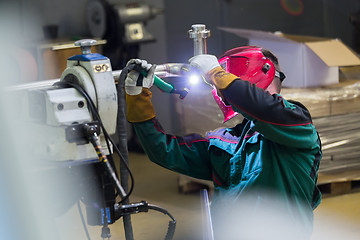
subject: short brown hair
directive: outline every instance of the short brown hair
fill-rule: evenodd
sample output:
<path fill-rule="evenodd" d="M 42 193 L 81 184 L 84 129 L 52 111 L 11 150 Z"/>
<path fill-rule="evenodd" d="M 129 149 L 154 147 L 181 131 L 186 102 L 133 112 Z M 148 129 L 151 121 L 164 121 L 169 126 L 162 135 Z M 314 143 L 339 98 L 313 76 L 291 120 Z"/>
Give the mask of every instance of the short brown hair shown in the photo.
<path fill-rule="evenodd" d="M 275 68 L 279 68 L 279 63 L 278 59 L 270 50 L 263 48 L 262 47 L 262 52 L 265 57 L 272 61 L 275 66 Z M 278 93 L 280 93 L 282 87 L 282 83 L 280 79 L 275 77 L 273 81 L 273 83 L 275 86 Z M 278 71 L 280 71 L 280 69 L 275 69 Z"/>
<path fill-rule="evenodd" d="M 274 64 L 279 65 L 278 59 L 270 50 L 262 48 L 262 52 L 265 57 L 271 60 Z"/>

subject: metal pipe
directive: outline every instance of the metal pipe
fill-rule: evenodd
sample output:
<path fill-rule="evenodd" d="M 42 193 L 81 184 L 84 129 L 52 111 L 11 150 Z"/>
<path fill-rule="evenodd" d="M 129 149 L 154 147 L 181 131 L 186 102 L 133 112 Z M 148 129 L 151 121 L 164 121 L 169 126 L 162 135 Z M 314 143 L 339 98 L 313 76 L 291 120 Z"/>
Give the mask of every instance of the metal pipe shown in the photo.
<path fill-rule="evenodd" d="M 161 78 L 174 77 L 180 77 L 181 75 L 181 69 L 186 66 L 187 66 L 187 64 L 179 63 L 167 63 L 165 64 L 157 65 L 155 71 L 155 75 L 156 75 Z M 44 80 L 35 82 L 21 84 L 10 86 L 5 87 L 6 92 L 7 91 L 14 91 L 21 90 L 34 89 L 52 86 L 52 85 L 57 82 L 61 80 L 59 79 L 52 79 L 48 80 Z M 117 83 L 118 80 L 122 70 L 114 70 L 116 71 L 112 71 L 112 74 L 116 83 Z"/>
<path fill-rule="evenodd" d="M 189 38 L 193 39 L 194 45 L 194 56 L 203 54 L 207 54 L 207 38 L 210 37 L 210 30 L 207 30 L 204 24 L 194 24 L 188 32 L 189 36 Z"/>
<path fill-rule="evenodd" d="M 156 65 L 155 74 L 157 76 L 161 78 L 173 77 L 177 77 L 181 76 L 181 70 L 182 68 L 187 66 L 187 64 L 179 63 L 165 63 L 167 64 Z M 115 81 L 118 81 L 120 75 L 122 71 L 123 70 L 116 70 L 112 72 Z"/>
<path fill-rule="evenodd" d="M 201 207 L 202 213 L 203 233 L 203 239 L 206 240 L 214 240 L 214 235 L 213 231 L 212 222 L 211 216 L 209 199 L 207 190 L 206 189 L 202 189 L 200 192 L 201 198 Z"/>

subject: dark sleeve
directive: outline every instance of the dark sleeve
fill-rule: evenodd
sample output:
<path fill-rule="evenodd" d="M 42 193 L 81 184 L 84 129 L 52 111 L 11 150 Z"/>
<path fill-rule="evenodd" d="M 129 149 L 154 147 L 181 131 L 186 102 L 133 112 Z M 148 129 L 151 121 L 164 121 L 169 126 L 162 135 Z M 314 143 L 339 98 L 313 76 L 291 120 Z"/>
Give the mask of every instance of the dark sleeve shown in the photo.
<path fill-rule="evenodd" d="M 195 134 L 184 136 L 176 136 L 165 133 L 157 119 L 155 118 L 148 121 L 133 124 L 136 133 L 146 153 L 151 161 L 161 166 L 176 172 L 197 178 L 208 180 L 212 180 L 212 174 L 210 160 L 208 150 L 209 143 L 208 139 L 204 138 L 199 135 Z"/>
<path fill-rule="evenodd" d="M 309 112 L 303 105 L 285 100 L 281 95 L 277 94 L 272 95 L 250 83 L 239 79 L 235 81 L 225 89 L 221 90 L 221 92 L 226 100 L 226 101 L 230 103 L 234 110 L 240 113 L 246 118 L 253 121 L 254 124 L 253 129 L 259 132 L 273 141 L 288 146 L 300 148 L 312 148 L 318 139 L 317 133 L 312 123 L 312 120 Z"/>

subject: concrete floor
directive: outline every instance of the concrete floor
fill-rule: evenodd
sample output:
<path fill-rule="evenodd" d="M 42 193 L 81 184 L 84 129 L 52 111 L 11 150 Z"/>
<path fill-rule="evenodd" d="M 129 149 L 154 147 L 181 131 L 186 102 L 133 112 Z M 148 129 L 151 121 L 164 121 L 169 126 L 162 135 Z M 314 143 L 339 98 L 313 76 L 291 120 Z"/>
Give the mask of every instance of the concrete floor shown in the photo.
<path fill-rule="evenodd" d="M 134 202 L 145 200 L 149 203 L 163 207 L 173 215 L 176 219 L 177 223 L 174 240 L 182 240 L 203 239 L 202 226 L 201 198 L 199 193 L 189 194 L 181 194 L 178 190 L 178 174 L 172 172 L 156 165 L 150 162 L 144 154 L 129 153 L 129 158 L 130 164 L 135 180 L 135 189 L 129 201 Z M 360 239 L 360 193 L 353 193 L 334 197 L 326 197 L 315 211 L 313 240 L 323 240 L 342 239 L 351 240 Z M 162 213 L 150 210 L 148 213 L 141 213 L 131 216 L 134 240 L 153 240 L 164 239 L 170 218 Z M 76 206 L 75 206 L 63 216 L 57 219 L 57 225 L 62 229 L 66 229 L 66 231 L 60 231 L 60 239 L 87 239 L 85 232 L 81 224 L 75 224 L 68 220 L 80 219 L 80 215 Z M 114 224 L 110 226 L 112 236 L 111 239 L 125 239 L 124 232 L 123 221 L 120 219 Z M 88 227 L 90 239 L 101 239 L 101 227 Z"/>

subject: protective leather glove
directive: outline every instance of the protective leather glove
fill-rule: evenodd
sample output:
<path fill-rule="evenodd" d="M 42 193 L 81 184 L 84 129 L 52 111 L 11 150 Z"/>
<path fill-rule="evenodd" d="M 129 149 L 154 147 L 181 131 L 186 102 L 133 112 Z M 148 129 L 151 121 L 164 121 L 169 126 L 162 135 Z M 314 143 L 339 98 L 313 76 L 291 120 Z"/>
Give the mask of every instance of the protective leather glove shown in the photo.
<path fill-rule="evenodd" d="M 127 64 L 126 67 L 132 67 L 133 65 L 133 69 L 127 74 L 127 76 L 125 80 L 125 90 L 128 95 L 137 95 L 141 93 L 143 87 L 145 88 L 149 88 L 153 85 L 154 81 L 154 76 L 156 65 L 154 64 L 149 64 L 146 60 L 136 59 L 130 59 Z"/>
<path fill-rule="evenodd" d="M 204 54 L 200 54 L 202 55 L 197 55 L 189 59 L 189 64 L 199 70 L 204 76 L 211 70 L 217 67 L 220 67 L 218 60 L 214 55 Z"/>
<path fill-rule="evenodd" d="M 188 60 L 189 64 L 193 67 L 199 70 L 209 84 L 214 85 L 219 89 L 224 89 L 228 87 L 235 79 L 239 79 L 235 75 L 226 72 L 220 65 L 217 58 L 213 55 L 206 54 L 202 54 L 193 57 Z"/>
<path fill-rule="evenodd" d="M 153 106 L 151 101 L 152 95 L 151 91 L 147 88 L 143 88 L 142 92 L 140 94 L 136 95 L 132 95 L 126 94 L 127 112 L 127 120 L 131 123 L 135 123 L 142 122 L 155 118 L 156 114 Z"/>
<path fill-rule="evenodd" d="M 134 59 L 130 59 L 123 71 L 127 72 L 125 80 L 125 86 L 127 109 L 127 118 L 130 123 L 136 123 L 146 121 L 151 119 L 155 117 L 155 112 L 151 101 L 152 95 L 149 89 L 154 83 L 154 74 L 156 65 L 150 65 L 146 60 Z"/>

